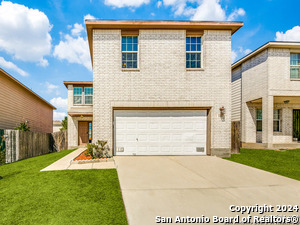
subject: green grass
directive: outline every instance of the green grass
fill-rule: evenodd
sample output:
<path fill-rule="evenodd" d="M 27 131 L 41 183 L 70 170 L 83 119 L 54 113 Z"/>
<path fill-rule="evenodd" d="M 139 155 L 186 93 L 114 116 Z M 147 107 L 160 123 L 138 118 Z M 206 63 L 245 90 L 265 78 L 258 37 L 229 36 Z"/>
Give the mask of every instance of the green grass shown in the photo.
<path fill-rule="evenodd" d="M 241 153 L 232 155 L 230 158 L 224 158 L 231 161 L 243 164 L 274 173 L 298 180 L 300 180 L 300 149 L 290 150 L 286 150 L 276 151 L 272 150 L 250 149 L 241 149 Z"/>
<path fill-rule="evenodd" d="M 62 224 L 66 225 L 77 224 L 108 224 L 110 225 L 127 224 L 125 211 L 121 194 L 116 169 L 100 170 L 75 170 L 39 172 L 42 169 L 71 152 L 71 150 L 67 150 L 59 153 L 53 153 L 24 160 L 10 164 L 0 166 L 0 174 L 3 178 L 0 182 L 0 224 Z"/>

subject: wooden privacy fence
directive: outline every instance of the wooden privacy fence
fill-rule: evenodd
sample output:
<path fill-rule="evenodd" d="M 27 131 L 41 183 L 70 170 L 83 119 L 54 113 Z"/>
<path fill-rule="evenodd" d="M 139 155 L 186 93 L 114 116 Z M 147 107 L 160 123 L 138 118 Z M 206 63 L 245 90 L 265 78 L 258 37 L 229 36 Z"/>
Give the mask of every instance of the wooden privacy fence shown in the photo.
<path fill-rule="evenodd" d="M 52 134 L 53 142 L 54 143 L 53 150 L 59 152 L 62 150 L 64 150 L 68 148 L 68 142 L 67 135 L 67 131 L 65 130 L 66 131 L 61 131 L 55 132 Z"/>
<path fill-rule="evenodd" d="M 48 133 L 42 133 L 25 131 L 15 130 L 0 130 L 0 138 L 4 136 L 4 149 L 6 145 L 5 159 L 5 163 L 10 163 L 24 159 L 45 154 L 52 152 L 58 152 L 62 150 L 67 149 L 68 145 L 67 138 L 67 131 L 61 131 L 53 133 L 54 134 Z M 4 152 L 1 147 L 0 154 Z"/>
<path fill-rule="evenodd" d="M 232 122 L 231 127 L 231 153 L 240 153 L 241 140 L 240 139 L 240 122 L 238 121 L 234 121 L 236 122 Z"/>
<path fill-rule="evenodd" d="M 11 163 L 16 161 L 41 155 L 46 154 L 53 151 L 53 146 L 52 135 L 48 133 L 41 133 L 24 131 L 16 130 L 5 130 L 6 154 L 6 163 Z"/>

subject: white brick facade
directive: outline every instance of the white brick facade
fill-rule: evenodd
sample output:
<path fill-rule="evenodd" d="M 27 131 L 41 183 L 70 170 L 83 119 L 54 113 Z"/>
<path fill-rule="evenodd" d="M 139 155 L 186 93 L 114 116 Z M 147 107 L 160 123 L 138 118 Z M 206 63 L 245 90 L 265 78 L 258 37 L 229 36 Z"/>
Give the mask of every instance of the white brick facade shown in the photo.
<path fill-rule="evenodd" d="M 94 29 L 93 34 L 93 78 L 94 94 L 93 117 L 93 140 L 103 139 L 108 141 L 109 146 L 113 148 L 113 107 L 198 107 L 211 108 L 211 151 L 213 155 L 229 154 L 231 146 L 231 70 L 230 66 L 231 56 L 231 30 L 205 30 L 202 39 L 202 49 L 203 69 L 192 71 L 187 70 L 185 64 L 186 53 L 185 48 L 186 30 L 139 30 L 139 70 L 121 70 L 121 30 L 114 30 Z M 226 111 L 224 119 L 220 118 L 220 109 L 223 105 Z"/>
<path fill-rule="evenodd" d="M 232 88 L 234 93 L 241 93 L 241 102 L 237 101 L 236 97 L 232 96 L 232 108 L 238 112 L 237 108 L 241 108 L 241 114 L 233 116 L 237 121 L 241 120 L 242 143 L 262 143 L 269 148 L 273 148 L 276 144 L 293 143 L 293 109 L 299 109 L 300 105 L 300 80 L 294 80 L 290 78 L 290 53 L 299 52 L 300 43 L 295 43 L 291 47 L 289 43 L 277 43 L 271 42 L 252 53 L 247 57 L 234 64 L 232 72 Z M 273 109 L 281 109 L 281 132 L 273 132 Z M 262 132 L 256 132 L 256 109 L 262 109 Z M 238 71 L 241 71 L 241 75 L 236 79 Z M 284 103 L 287 99 L 290 103 Z"/>
<path fill-rule="evenodd" d="M 79 145 L 78 140 L 78 122 L 81 121 L 93 121 L 93 117 L 89 116 L 86 116 L 87 113 L 92 114 L 93 112 L 93 106 L 89 105 L 74 105 L 73 102 L 73 85 L 69 84 L 70 85 L 66 85 L 68 89 L 68 140 L 68 147 L 69 149 L 77 147 Z M 74 82 L 77 83 L 76 86 L 83 87 L 85 86 L 79 82 Z M 75 112 L 76 116 L 73 115 Z"/>

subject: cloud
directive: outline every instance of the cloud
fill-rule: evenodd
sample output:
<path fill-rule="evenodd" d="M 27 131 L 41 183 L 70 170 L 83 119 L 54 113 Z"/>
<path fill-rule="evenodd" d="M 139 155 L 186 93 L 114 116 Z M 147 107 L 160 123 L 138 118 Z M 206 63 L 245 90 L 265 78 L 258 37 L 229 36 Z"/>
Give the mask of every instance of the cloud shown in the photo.
<path fill-rule="evenodd" d="M 246 55 L 252 52 L 252 50 L 248 49 L 246 49 L 243 51 L 245 55 Z"/>
<path fill-rule="evenodd" d="M 227 17 L 226 12 L 222 7 L 219 0 L 201 0 L 203 1 L 197 0 L 163 0 L 163 4 L 166 6 L 170 6 L 174 12 L 174 16 L 188 16 L 191 20 L 206 21 L 224 21 L 226 20 L 231 21 L 236 19 L 241 16 L 245 16 L 245 10 L 241 8 L 235 10 Z"/>
<path fill-rule="evenodd" d="M 90 57 L 89 48 L 87 39 L 84 38 L 79 36 L 75 38 L 67 34 L 64 36 L 64 40 L 61 40 L 59 44 L 55 46 L 53 55 L 59 59 L 62 60 L 66 60 L 70 63 L 75 63 L 80 64 L 84 66 L 90 71 L 92 71 L 92 69 Z"/>
<path fill-rule="evenodd" d="M 147 4 L 151 1 L 149 0 L 106 0 L 103 2 L 107 5 L 119 8 L 126 7 L 139 7 L 143 4 Z"/>
<path fill-rule="evenodd" d="M 244 49 L 244 48 L 240 46 L 237 50 L 232 50 L 231 53 L 231 59 L 232 63 L 236 61 L 237 58 L 241 58 L 245 56 L 246 55 L 247 55 L 253 51 L 250 49 Z"/>
<path fill-rule="evenodd" d="M 97 19 L 95 17 L 89 14 L 88 14 L 84 16 L 84 20 L 92 20 Z"/>
<path fill-rule="evenodd" d="M 153 12 L 149 15 L 154 16 L 155 16 L 155 12 L 154 14 Z"/>
<path fill-rule="evenodd" d="M 48 82 L 45 83 L 46 88 L 46 92 L 50 94 L 51 93 L 56 92 L 56 94 L 60 94 L 59 93 L 57 89 L 60 88 L 56 85 L 52 84 Z"/>
<path fill-rule="evenodd" d="M 53 120 L 60 120 L 60 121 L 64 119 L 65 116 L 67 116 L 66 112 L 59 112 L 53 111 Z"/>
<path fill-rule="evenodd" d="M 84 26 L 83 28 L 82 24 L 75 23 L 72 30 L 71 31 L 72 35 L 75 36 L 79 36 L 82 32 L 83 30 L 84 32 Z"/>
<path fill-rule="evenodd" d="M 0 51 L 4 51 L 9 54 L 13 56 L 17 59 L 30 62 L 38 62 L 39 65 L 44 66 L 48 65 L 47 60 L 43 56 L 49 55 L 51 51 L 51 37 L 49 33 L 52 28 L 50 24 L 47 16 L 42 12 L 36 9 L 30 9 L 24 5 L 18 4 L 14 4 L 9 1 L 2 1 L 0 5 Z"/>
<path fill-rule="evenodd" d="M 236 20 L 239 16 L 244 16 L 246 14 L 244 9 L 240 8 L 239 9 L 235 9 L 228 17 L 227 19 L 228 21 L 232 21 Z"/>
<path fill-rule="evenodd" d="M 160 8 L 162 4 L 162 1 L 158 1 L 156 5 L 157 8 Z"/>
<path fill-rule="evenodd" d="M 55 107 L 59 109 L 66 110 L 68 109 L 68 100 L 66 97 L 65 99 L 60 97 L 56 98 L 54 98 L 50 100 L 50 103 L 55 106 Z"/>
<path fill-rule="evenodd" d="M 17 72 L 18 73 L 22 76 L 28 76 L 29 74 L 23 70 L 18 67 L 18 66 L 13 63 L 9 61 L 7 61 L 2 57 L 0 57 L 0 67 L 3 67 L 1 68 L 12 70 Z"/>
<path fill-rule="evenodd" d="M 231 53 L 231 61 L 232 63 L 236 61 L 237 57 L 238 56 L 236 51 L 232 50 Z"/>
<path fill-rule="evenodd" d="M 296 26 L 292 28 L 293 29 L 288 30 L 284 33 L 285 32 L 276 32 L 276 36 L 275 40 L 278 41 L 300 41 L 300 26 Z"/>

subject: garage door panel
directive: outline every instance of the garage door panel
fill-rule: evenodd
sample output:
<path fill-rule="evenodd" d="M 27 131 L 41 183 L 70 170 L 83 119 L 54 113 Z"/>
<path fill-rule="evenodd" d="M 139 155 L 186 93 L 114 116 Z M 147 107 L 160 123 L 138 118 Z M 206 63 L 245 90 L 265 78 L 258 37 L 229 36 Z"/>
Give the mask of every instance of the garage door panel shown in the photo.
<path fill-rule="evenodd" d="M 140 155 L 206 155 L 206 130 L 207 110 L 148 110 L 115 110 L 115 139 L 116 155 L 131 155 L 133 154 Z M 195 150 L 201 146 L 205 151 L 200 153 Z M 124 152 L 119 152 L 119 149 L 124 149 Z"/>

